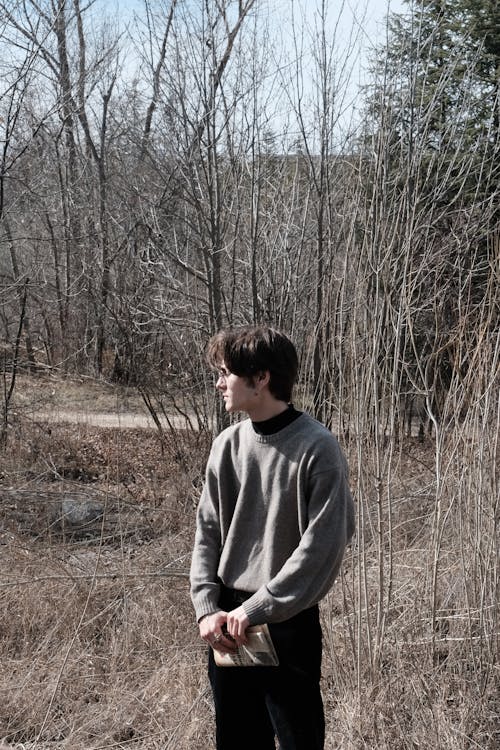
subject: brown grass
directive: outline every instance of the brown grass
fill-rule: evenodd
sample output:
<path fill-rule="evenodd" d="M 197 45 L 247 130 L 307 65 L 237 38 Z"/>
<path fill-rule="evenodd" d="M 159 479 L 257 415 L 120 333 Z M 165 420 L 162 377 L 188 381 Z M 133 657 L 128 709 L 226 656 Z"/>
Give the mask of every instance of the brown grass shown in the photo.
<path fill-rule="evenodd" d="M 109 748 L 204 750 L 214 746 L 212 709 L 205 673 L 206 650 L 198 638 L 189 600 L 186 576 L 193 533 L 194 512 L 208 447 L 208 436 L 177 434 L 162 448 L 154 432 L 107 430 L 82 426 L 35 424 L 21 419 L 10 433 L 0 475 L 1 510 L 0 647 L 0 734 L 8 748 L 94 750 Z M 359 567 L 360 544 L 356 543 L 347 555 L 343 576 L 322 605 L 324 633 L 323 685 L 327 719 L 327 748 L 397 750 L 438 748 L 442 750 L 493 750 L 498 740 L 498 701 L 494 644 L 485 642 L 485 619 L 495 617 L 488 602 L 475 617 L 465 602 L 464 564 L 455 523 L 446 525 L 439 575 L 440 598 L 434 629 L 428 623 L 429 561 L 431 555 L 434 482 L 432 448 L 410 440 L 401 447 L 391 478 L 392 530 L 392 593 L 385 612 L 383 644 L 378 655 L 374 653 L 379 572 L 377 562 L 375 516 L 365 518 L 364 566 Z M 69 495 L 102 503 L 105 515 L 81 528 L 68 528 L 56 520 L 62 497 Z M 359 570 L 366 578 L 360 588 Z"/>

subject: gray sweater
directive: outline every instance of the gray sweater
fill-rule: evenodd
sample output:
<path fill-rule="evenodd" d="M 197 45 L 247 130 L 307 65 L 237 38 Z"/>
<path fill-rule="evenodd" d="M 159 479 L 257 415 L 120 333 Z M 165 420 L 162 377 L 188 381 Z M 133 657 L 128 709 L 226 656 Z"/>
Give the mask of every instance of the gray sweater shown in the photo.
<path fill-rule="evenodd" d="M 336 438 L 322 425 L 307 414 L 302 415 L 274 435 L 260 435 L 255 432 L 249 419 L 227 428 L 214 441 L 207 466 L 205 483 L 198 507 L 197 526 L 191 569 L 191 594 L 197 619 L 220 609 L 218 602 L 221 580 L 227 587 L 253 593 L 243 606 L 251 624 L 282 621 L 317 603 L 330 589 L 338 573 L 346 545 L 354 532 L 354 508 L 348 485 L 346 463 Z"/>

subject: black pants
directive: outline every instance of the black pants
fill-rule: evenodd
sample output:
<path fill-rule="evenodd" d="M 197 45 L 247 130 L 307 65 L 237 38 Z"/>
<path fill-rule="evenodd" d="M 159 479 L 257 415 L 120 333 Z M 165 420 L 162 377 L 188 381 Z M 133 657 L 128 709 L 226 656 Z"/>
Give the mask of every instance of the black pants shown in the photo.
<path fill-rule="evenodd" d="M 275 750 L 274 737 L 278 737 L 280 750 L 324 750 L 324 715 L 319 683 L 321 664 L 321 632 L 318 607 L 313 607 L 284 622 L 268 625 L 277 652 L 280 664 L 276 667 L 217 667 L 210 648 L 209 665 L 209 676 L 215 701 L 217 750 Z M 231 591 L 225 590 L 220 606 L 228 610 L 238 606 L 241 601 L 231 599 Z"/>

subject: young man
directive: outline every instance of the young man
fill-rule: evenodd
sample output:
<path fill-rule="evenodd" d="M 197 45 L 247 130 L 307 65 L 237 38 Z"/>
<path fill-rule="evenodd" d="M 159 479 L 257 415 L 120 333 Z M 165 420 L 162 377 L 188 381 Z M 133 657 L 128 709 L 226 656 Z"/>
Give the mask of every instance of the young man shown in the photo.
<path fill-rule="evenodd" d="M 249 418 L 225 429 L 214 441 L 207 466 L 206 479 L 199 505 L 191 572 L 191 593 L 201 637 L 210 645 L 209 675 L 215 701 L 217 750 L 274 750 L 277 736 L 280 750 L 321 750 L 324 746 L 324 719 L 320 688 L 321 644 L 318 603 L 330 589 L 339 570 L 346 545 L 354 532 L 354 514 L 345 461 L 335 437 L 312 417 L 295 409 L 290 402 L 298 367 L 296 350 L 288 337 L 266 326 L 221 331 L 208 344 L 208 362 L 219 371 L 216 387 L 221 393 L 227 412 L 245 412 Z M 259 667 L 220 667 L 215 665 L 213 649 L 227 654 L 246 642 L 246 629 L 251 625 L 267 623 L 279 660 L 279 666 Z"/>

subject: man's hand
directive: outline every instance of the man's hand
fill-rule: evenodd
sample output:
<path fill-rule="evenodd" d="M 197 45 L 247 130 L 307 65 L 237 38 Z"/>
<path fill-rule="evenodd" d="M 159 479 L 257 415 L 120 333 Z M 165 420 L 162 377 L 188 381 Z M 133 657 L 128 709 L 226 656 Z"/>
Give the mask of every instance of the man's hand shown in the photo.
<path fill-rule="evenodd" d="M 237 646 L 247 643 L 246 630 L 250 623 L 245 611 L 242 606 L 237 608 L 226 614 L 226 620 L 227 630 L 230 636 L 232 636 Z"/>
<path fill-rule="evenodd" d="M 201 638 L 209 644 L 213 649 L 223 653 L 231 653 L 235 652 L 237 648 L 236 644 L 227 634 L 222 627 L 226 625 L 228 613 L 224 611 L 218 611 L 202 618 L 199 622 L 199 630 Z"/>

